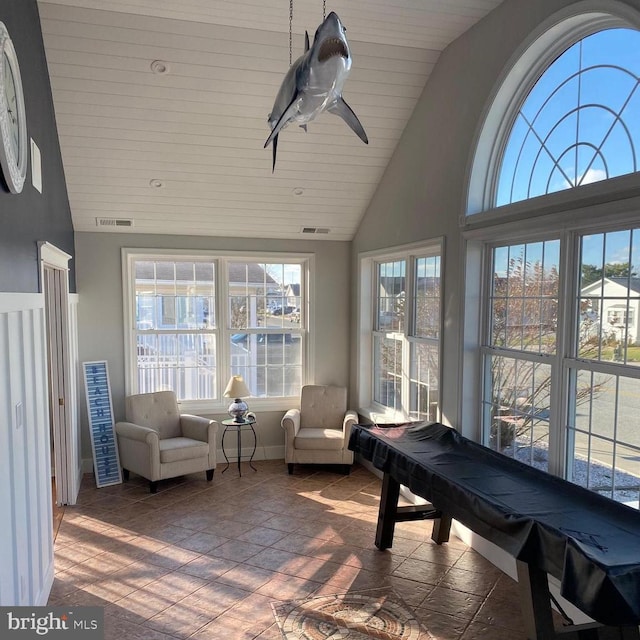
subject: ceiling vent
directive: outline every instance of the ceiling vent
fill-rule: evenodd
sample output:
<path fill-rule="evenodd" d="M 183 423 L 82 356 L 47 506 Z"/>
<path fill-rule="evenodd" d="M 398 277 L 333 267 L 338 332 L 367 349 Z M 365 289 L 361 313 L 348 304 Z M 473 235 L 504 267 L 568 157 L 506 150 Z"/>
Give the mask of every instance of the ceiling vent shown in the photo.
<path fill-rule="evenodd" d="M 326 234 L 330 233 L 330 229 L 329 228 L 307 227 L 303 227 L 301 231 L 304 234 Z"/>
<path fill-rule="evenodd" d="M 133 219 L 104 218 L 96 218 L 96 225 L 99 227 L 109 227 L 111 228 L 116 227 L 120 228 L 125 227 L 133 227 Z"/>

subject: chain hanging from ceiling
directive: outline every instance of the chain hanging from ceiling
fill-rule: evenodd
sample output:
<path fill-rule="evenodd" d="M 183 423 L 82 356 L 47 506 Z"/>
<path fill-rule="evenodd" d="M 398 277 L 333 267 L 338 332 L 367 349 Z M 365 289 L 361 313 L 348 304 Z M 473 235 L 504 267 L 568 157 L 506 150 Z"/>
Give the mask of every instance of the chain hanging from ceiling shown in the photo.
<path fill-rule="evenodd" d="M 293 11 L 293 0 L 290 0 L 289 5 L 289 64 L 291 67 L 292 61 L 292 33 Z M 326 0 L 323 0 L 323 23 L 326 18 Z"/>
<path fill-rule="evenodd" d="M 293 0 L 290 0 L 289 5 L 289 64 L 291 67 L 292 61 L 292 32 L 293 10 Z"/>

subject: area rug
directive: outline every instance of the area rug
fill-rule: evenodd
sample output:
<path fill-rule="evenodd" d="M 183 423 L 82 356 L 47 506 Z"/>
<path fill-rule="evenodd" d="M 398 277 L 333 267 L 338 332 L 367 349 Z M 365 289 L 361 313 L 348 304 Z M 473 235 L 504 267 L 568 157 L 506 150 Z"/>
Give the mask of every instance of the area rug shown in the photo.
<path fill-rule="evenodd" d="M 379 640 L 433 640 L 433 638 L 418 621 L 411 610 L 392 589 L 373 589 L 365 591 L 341 593 L 275 603 L 271 604 L 275 617 L 284 639 L 289 640 L 362 640 L 371 638 Z"/>

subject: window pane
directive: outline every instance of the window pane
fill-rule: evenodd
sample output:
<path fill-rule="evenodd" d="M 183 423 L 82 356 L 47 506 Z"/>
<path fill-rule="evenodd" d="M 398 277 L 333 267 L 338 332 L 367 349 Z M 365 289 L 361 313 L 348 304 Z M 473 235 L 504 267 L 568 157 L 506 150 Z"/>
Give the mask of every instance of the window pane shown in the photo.
<path fill-rule="evenodd" d="M 420 343 L 411 343 L 410 407 L 410 418 L 415 419 L 433 421 L 438 420 L 439 392 L 439 349 L 437 343 L 432 344 Z"/>
<path fill-rule="evenodd" d="M 401 410 L 402 364 L 402 341 L 378 335 L 374 335 L 374 401 L 389 408 Z"/>
<path fill-rule="evenodd" d="M 377 264 L 377 279 L 378 289 L 376 302 L 377 314 L 375 329 L 379 331 L 394 332 L 400 332 L 404 331 L 405 307 L 405 297 L 406 285 L 405 281 L 406 269 L 406 264 L 404 260 L 389 262 Z"/>
<path fill-rule="evenodd" d="M 640 488 L 640 424 L 638 420 L 640 409 L 640 380 L 621 376 L 609 375 L 583 370 L 572 370 L 576 388 L 576 401 L 568 420 L 568 476 L 573 482 L 619 501 L 629 503 L 638 508 L 638 499 Z"/>
<path fill-rule="evenodd" d="M 548 467 L 548 447 L 551 381 L 551 366 L 514 358 L 491 356 L 488 359 L 488 383 L 483 404 L 484 428 L 490 447 L 508 456 L 546 471 Z"/>
<path fill-rule="evenodd" d="M 578 304 L 579 310 L 577 340 L 577 352 L 580 358 L 620 362 L 634 366 L 640 365 L 640 278 L 638 272 L 640 253 L 640 228 L 583 236 L 581 248 L 580 288 Z"/>
<path fill-rule="evenodd" d="M 490 345 L 540 353 L 554 353 L 556 346 L 557 316 L 559 288 L 559 240 L 541 242 L 494 249 L 494 270 L 491 301 L 491 322 Z"/>
<path fill-rule="evenodd" d="M 143 393 L 171 389 L 175 390 L 179 398 L 184 400 L 209 399 L 216 397 L 216 367 L 215 334 L 192 334 L 188 335 L 173 333 L 165 334 L 139 335 L 137 344 L 138 392 Z"/>
<path fill-rule="evenodd" d="M 302 384 L 302 359 L 301 336 L 287 333 L 246 333 L 239 339 L 235 335 L 231 337 L 232 374 L 241 374 L 253 397 L 288 397 L 298 395 Z"/>
<path fill-rule="evenodd" d="M 302 329 L 301 320 L 302 294 L 302 265 L 298 263 L 268 263 L 230 262 L 228 267 L 229 313 L 232 372 L 242 375 L 253 396 L 262 397 L 295 396 L 299 394 L 302 382 Z"/>
<path fill-rule="evenodd" d="M 138 381 L 138 393 L 170 389 L 175 390 L 180 400 L 214 399 L 217 395 L 216 358 L 215 309 L 215 264 L 208 262 L 162 260 L 152 261 L 135 261 L 134 270 L 135 278 L 134 285 L 137 334 L 136 338 Z"/>
<path fill-rule="evenodd" d="M 436 420 L 439 412 L 439 371 L 441 323 L 441 257 L 437 251 L 439 246 L 435 245 L 422 249 L 423 255 L 408 255 L 403 259 L 389 258 L 383 261 L 372 263 L 375 277 L 373 293 L 374 303 L 374 315 L 371 330 L 373 367 L 371 377 L 371 401 L 387 408 L 386 419 Z"/>
<path fill-rule="evenodd" d="M 414 287 L 415 295 L 414 307 L 415 321 L 415 336 L 420 337 L 438 338 L 440 329 L 440 256 L 425 258 L 418 258 L 415 262 L 415 283 Z"/>
<path fill-rule="evenodd" d="M 635 115 L 640 107 L 640 96 L 637 90 L 640 63 L 637 56 L 628 54 L 640 47 L 640 33 L 631 29 L 608 29 L 590 35 L 570 47 L 548 67 L 528 94 L 516 117 L 502 157 L 496 194 L 496 206 L 502 205 L 638 171 L 636 160 L 640 131 Z M 600 89 L 607 86 L 606 93 Z"/>

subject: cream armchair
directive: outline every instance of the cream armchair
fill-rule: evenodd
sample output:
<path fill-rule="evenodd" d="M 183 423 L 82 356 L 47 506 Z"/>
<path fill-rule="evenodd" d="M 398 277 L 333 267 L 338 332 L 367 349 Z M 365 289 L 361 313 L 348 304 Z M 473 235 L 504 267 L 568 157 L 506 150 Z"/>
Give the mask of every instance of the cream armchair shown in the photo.
<path fill-rule="evenodd" d="M 211 482 L 216 464 L 216 436 L 219 425 L 216 421 L 193 415 L 180 415 L 175 393 L 172 390 L 127 396 L 125 409 L 126 421 L 115 424 L 120 461 L 125 481 L 131 471 L 149 480 L 151 493 L 157 492 L 157 481 L 187 474 L 205 471 L 207 480 Z"/>
<path fill-rule="evenodd" d="M 357 412 L 347 410 L 347 391 L 345 387 L 312 385 L 302 387 L 300 409 L 290 409 L 281 420 L 281 425 L 285 431 L 285 461 L 288 466 L 289 475 L 293 473 L 294 464 L 342 464 L 348 474 L 354 458 L 353 452 L 347 449 L 352 425 L 357 422 Z"/>

